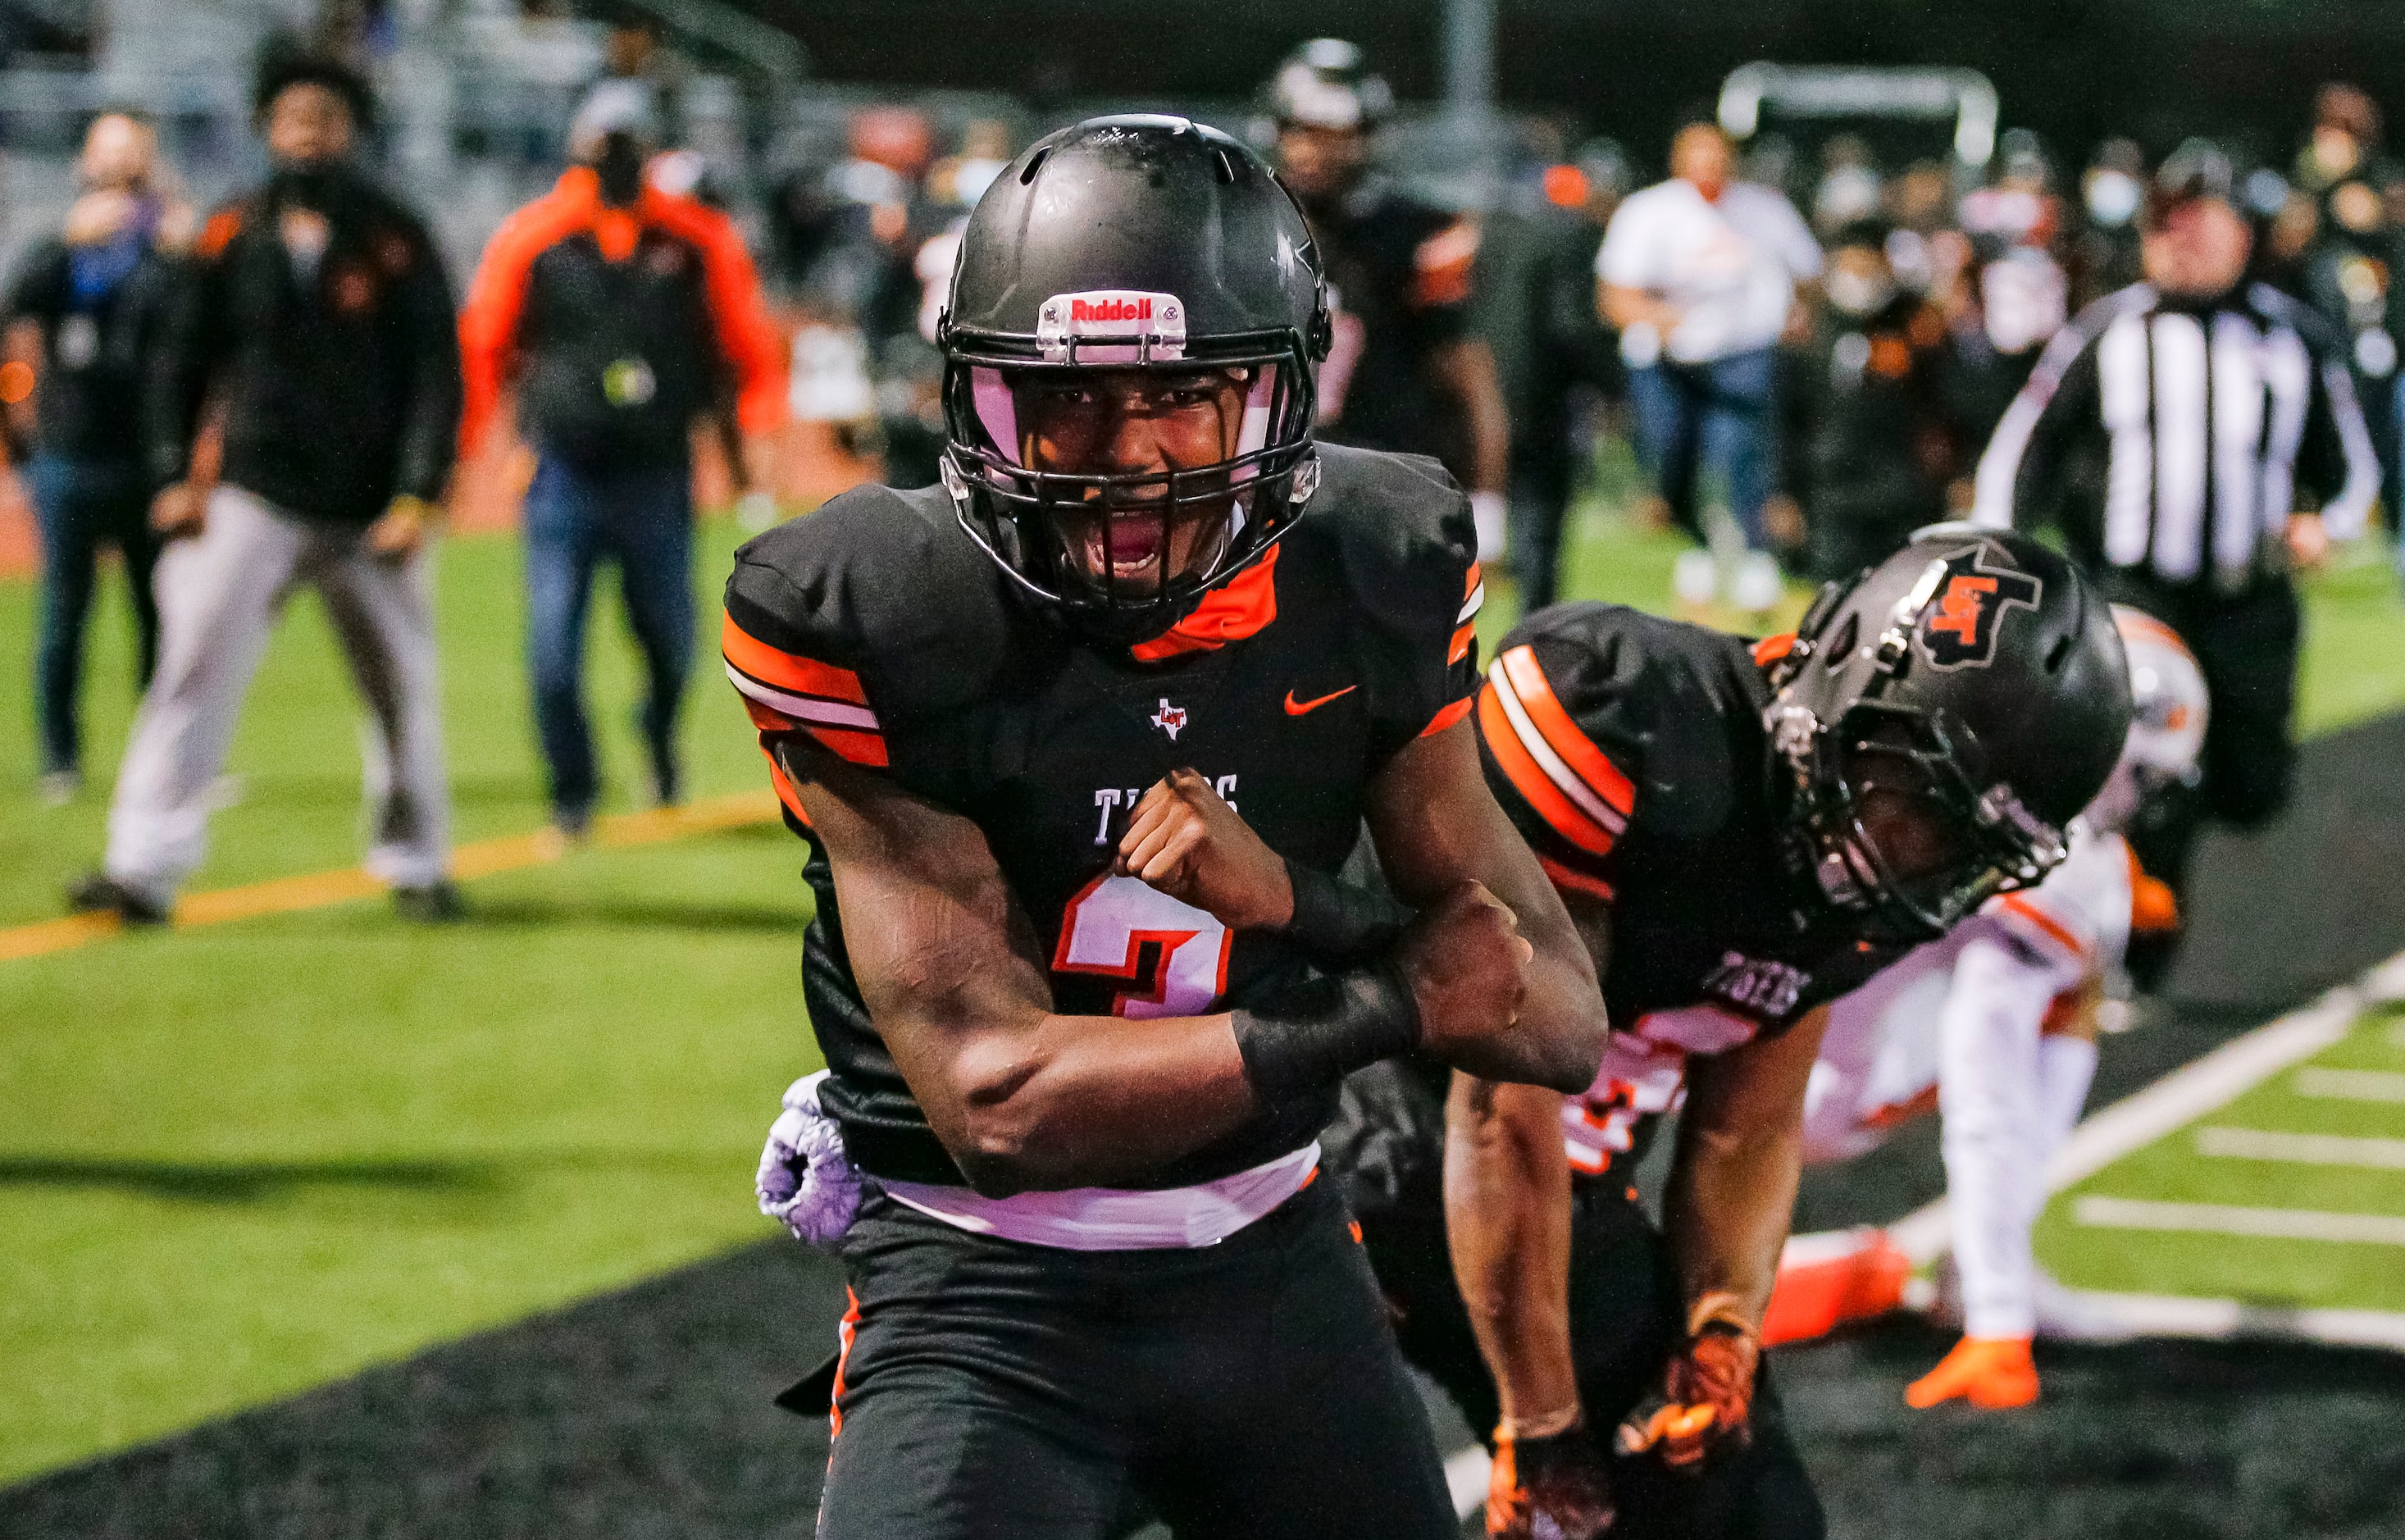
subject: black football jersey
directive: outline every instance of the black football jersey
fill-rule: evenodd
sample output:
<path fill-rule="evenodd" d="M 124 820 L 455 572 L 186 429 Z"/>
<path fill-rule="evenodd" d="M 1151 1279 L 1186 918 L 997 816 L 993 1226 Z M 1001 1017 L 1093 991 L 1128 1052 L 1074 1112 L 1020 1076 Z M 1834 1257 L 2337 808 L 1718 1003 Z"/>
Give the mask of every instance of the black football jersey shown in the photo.
<path fill-rule="evenodd" d="M 1557 887 L 1609 906 L 1612 940 L 1602 988 L 1612 1028 L 1599 1076 L 1585 1096 L 1566 1102 L 1566 1132 L 1574 1166 L 1597 1173 L 1624 1154 L 1636 1159 L 1656 1116 L 1679 1105 L 1687 1054 L 1720 1052 L 1789 1026 L 1812 1009 L 1849 992 L 1906 950 L 1861 942 L 1792 875 L 1781 847 L 1763 712 L 1772 693 L 1752 648 L 1739 639 L 1615 605 L 1588 602 L 1559 605 L 1531 615 L 1504 638 L 1478 696 L 1477 717 L 1488 783 Z"/>
<path fill-rule="evenodd" d="M 1433 460 L 1324 446 L 1322 482 L 1307 508 L 1263 559 L 1215 591 L 1170 632 L 1129 650 L 1082 641 L 1014 595 L 1008 578 L 964 534 L 943 490 L 861 487 L 742 546 L 726 592 L 725 660 L 764 738 L 797 731 L 978 825 L 1048 959 L 1055 1009 L 1069 1014 L 1197 1015 L 1260 1001 L 1308 965 L 1280 935 L 1228 932 L 1213 917 L 1109 869 L 1135 801 L 1172 769 L 1194 767 L 1281 855 L 1333 873 L 1355 843 L 1371 779 L 1401 746 L 1464 717 L 1477 679 L 1472 617 L 1482 597 L 1465 498 Z M 804 943 L 804 999 L 831 1074 L 821 1095 L 856 1165 L 889 1180 L 963 1181 L 885 1049 L 849 968 L 843 929 L 878 917 L 843 914 L 806 808 L 770 761 L 790 824 L 810 843 L 805 872 L 818 905 Z M 1334 1109 L 1330 1093 L 1276 1109 L 1139 1184 L 1163 1188 L 1214 1180 L 1303 1147 Z"/>
<path fill-rule="evenodd" d="M 1430 452 L 1456 466 L 1468 448 L 1463 424 L 1443 408 L 1428 375 L 1428 359 L 1436 349 L 1469 333 L 1478 232 L 1476 224 L 1401 196 L 1376 177 L 1341 200 L 1307 211 L 1329 282 L 1331 349 L 1317 376 L 1322 439 L 1372 448 Z"/>

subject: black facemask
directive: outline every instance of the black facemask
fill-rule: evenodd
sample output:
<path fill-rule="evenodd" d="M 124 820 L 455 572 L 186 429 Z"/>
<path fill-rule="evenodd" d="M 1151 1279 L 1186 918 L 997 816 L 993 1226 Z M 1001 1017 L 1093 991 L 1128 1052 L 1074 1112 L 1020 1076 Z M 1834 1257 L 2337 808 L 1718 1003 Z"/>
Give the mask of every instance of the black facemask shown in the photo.
<path fill-rule="evenodd" d="M 335 159 L 283 162 L 274 172 L 268 187 L 269 200 L 277 206 L 292 205 L 327 213 L 341 199 L 347 177 L 342 161 Z"/>
<path fill-rule="evenodd" d="M 640 199 L 646 158 L 643 147 L 633 135 L 619 131 L 605 135 L 594 164 L 603 203 L 621 208 L 631 205 Z"/>

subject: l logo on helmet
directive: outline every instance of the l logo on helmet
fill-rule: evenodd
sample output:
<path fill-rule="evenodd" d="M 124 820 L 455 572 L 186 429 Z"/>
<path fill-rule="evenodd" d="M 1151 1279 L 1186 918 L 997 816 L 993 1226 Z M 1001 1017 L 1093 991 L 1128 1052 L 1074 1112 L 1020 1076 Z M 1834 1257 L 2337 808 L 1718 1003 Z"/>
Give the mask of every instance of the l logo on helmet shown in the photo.
<path fill-rule="evenodd" d="M 1053 296 L 1045 302 L 1038 315 L 1038 342 L 1046 359 L 1055 361 L 1108 363 L 1182 359 L 1187 335 L 1185 307 L 1176 295 L 1153 291 L 1096 290 Z"/>
<path fill-rule="evenodd" d="M 1921 645 L 1932 665 L 1941 670 L 1991 665 L 2004 616 L 2013 609 L 2035 609 L 2044 591 L 2041 580 L 2013 569 L 1990 570 L 1980 563 L 1981 549 L 1976 546 L 1948 560 L 1948 575 L 1928 611 L 1921 629 Z"/>

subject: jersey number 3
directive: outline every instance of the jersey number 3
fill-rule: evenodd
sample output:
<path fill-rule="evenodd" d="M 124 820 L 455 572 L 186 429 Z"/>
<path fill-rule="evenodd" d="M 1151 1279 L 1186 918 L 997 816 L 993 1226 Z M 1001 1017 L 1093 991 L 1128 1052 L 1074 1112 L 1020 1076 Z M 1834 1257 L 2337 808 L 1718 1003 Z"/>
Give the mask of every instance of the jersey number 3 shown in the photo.
<path fill-rule="evenodd" d="M 1082 889 L 1065 907 L 1052 968 L 1057 972 L 1092 974 L 1130 982 L 1131 987 L 1114 996 L 1113 1012 L 1128 1019 L 1206 1014 L 1224 992 L 1232 935 L 1211 914 L 1163 894 L 1136 878 L 1104 873 Z"/>

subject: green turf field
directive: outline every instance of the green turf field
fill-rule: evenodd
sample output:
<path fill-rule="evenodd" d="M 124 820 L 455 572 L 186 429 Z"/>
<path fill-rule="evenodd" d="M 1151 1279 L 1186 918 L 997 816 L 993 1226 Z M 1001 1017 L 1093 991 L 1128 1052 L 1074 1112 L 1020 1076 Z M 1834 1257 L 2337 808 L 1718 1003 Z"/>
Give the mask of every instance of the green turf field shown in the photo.
<path fill-rule="evenodd" d="M 2360 1016 L 2342 1040 L 2115 1163 L 2055 1197 L 2036 1236 L 2041 1255 L 2063 1283 L 2099 1291 L 2229 1299 L 2272 1309 L 2335 1309 L 2405 1312 L 2405 1009 L 2389 1008 Z M 2257 1225 L 2289 1230 L 2279 1236 L 2245 1232 Z"/>
<path fill-rule="evenodd" d="M 115 1449 L 774 1233 L 752 1209 L 747 1181 L 779 1089 L 813 1061 L 797 998 L 798 850 L 778 827 L 764 827 L 636 850 L 595 850 L 471 884 L 476 922 L 439 932 L 402 926 L 376 901 L 182 933 L 131 937 L 0 967 L 0 1481 Z M 355 864 L 360 848 L 357 710 L 321 615 L 297 601 L 251 693 L 230 766 L 236 800 L 217 818 L 201 889 Z M 517 544 L 488 536 L 445 545 L 439 590 L 450 755 L 461 841 L 532 830 L 544 817 L 523 666 Z M 91 789 L 63 812 L 35 806 L 30 708 L 0 713 L 0 927 L 55 916 L 59 881 L 97 857 L 111 771 L 131 706 L 122 604 L 112 597 L 97 618 L 86 691 Z M 2316 731 L 2405 703 L 2394 578 L 2369 558 L 2315 586 L 2305 713 Z M 1568 592 L 1661 606 L 1679 544 L 1590 508 L 1570 541 Z M 705 647 L 685 731 L 694 797 L 758 787 L 762 774 L 747 725 Z M 641 781 L 628 714 L 637 671 L 612 602 L 600 603 L 592 638 L 594 717 L 618 809 Z M 35 591 L 0 582 L 0 680 L 28 677 Z M 707 528 L 696 583 L 713 595 L 736 537 L 724 524 Z M 1512 618 L 1508 586 L 1497 581 L 1480 629 L 1491 644 Z"/>

